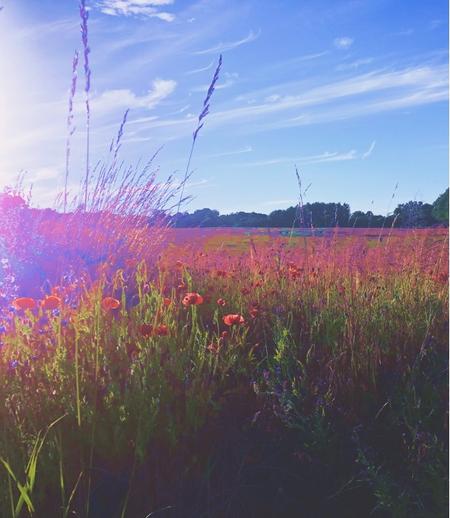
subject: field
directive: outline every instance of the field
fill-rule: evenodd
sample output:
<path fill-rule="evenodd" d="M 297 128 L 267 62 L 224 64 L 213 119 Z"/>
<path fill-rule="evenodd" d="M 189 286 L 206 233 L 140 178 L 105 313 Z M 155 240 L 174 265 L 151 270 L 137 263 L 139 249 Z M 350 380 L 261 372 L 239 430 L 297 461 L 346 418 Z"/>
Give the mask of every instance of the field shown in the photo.
<path fill-rule="evenodd" d="M 415 200 L 422 193 L 429 198 L 447 181 L 446 110 L 425 111 L 427 104 L 448 101 L 447 13 L 426 14 L 421 5 L 412 22 L 403 16 L 415 6 L 376 14 L 386 2 L 311 2 L 275 2 L 262 8 L 258 2 L 175 2 L 171 0 L 79 0 L 74 18 L 72 2 L 22 2 L 19 10 L 0 5 L 6 44 L 0 48 L 9 64 L 2 76 L 2 184 L 0 217 L 0 518 L 361 518 L 443 518 L 448 516 L 448 251 L 448 189 L 431 204 Z M 192 182 L 194 149 L 212 110 L 217 114 L 209 136 L 203 140 L 199 165 L 208 170 Z M 31 163 L 31 180 L 42 183 L 33 199 L 20 172 L 15 187 L 6 186 L 16 165 L 24 172 Z M 183 212 L 198 192 L 213 208 Z M 383 215 L 381 197 L 396 175 L 400 176 Z M 65 137 L 55 120 L 65 98 L 67 103 Z M 73 55 L 70 81 L 63 85 L 64 69 L 55 66 Z M 346 203 L 309 202 L 305 194 L 325 199 L 354 197 Z M 364 37 L 386 51 L 383 55 L 363 46 Z M 229 68 L 222 70 L 224 52 L 242 53 L 242 62 L 227 53 Z M 218 228 L 236 222 L 270 228 Z M 291 161 L 295 193 L 284 175 Z M 166 139 L 168 149 L 161 170 L 157 164 Z M 91 83 L 92 62 L 99 72 L 98 83 Z M 418 36 L 434 47 L 411 44 Z M 75 51 L 71 34 L 82 31 Z M 154 154 L 145 163 L 141 157 L 151 148 Z M 366 209 L 350 212 L 350 202 Z M 180 228 L 212 224 L 217 228 Z M 320 189 L 311 193 L 312 178 Z M 234 213 L 221 215 L 215 206 Z M 90 16 L 95 34 L 90 40 Z"/>
<path fill-rule="evenodd" d="M 139 249 L 128 247 L 126 256 L 92 249 L 92 239 L 84 239 L 68 254 L 68 243 L 57 242 L 54 222 L 46 228 L 44 216 L 29 234 L 36 237 L 27 247 L 14 249 L 23 268 L 14 278 L 14 261 L 3 261 L 0 372 L 1 421 L 0 448 L 0 516 L 180 517 L 367 516 L 446 516 L 448 480 L 448 230 L 330 230 L 307 237 L 276 231 L 229 229 L 146 229 L 149 234 Z M 63 277 L 58 267 L 71 257 L 72 273 Z"/>

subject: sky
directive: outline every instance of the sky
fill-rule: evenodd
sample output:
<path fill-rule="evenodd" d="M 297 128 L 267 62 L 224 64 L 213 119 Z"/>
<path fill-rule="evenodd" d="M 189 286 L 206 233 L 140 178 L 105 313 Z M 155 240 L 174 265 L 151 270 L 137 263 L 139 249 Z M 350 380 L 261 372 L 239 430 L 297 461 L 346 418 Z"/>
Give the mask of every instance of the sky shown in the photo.
<path fill-rule="evenodd" d="M 297 204 L 298 194 L 295 166 L 299 170 L 305 192 L 304 201 L 348 202 L 352 210 L 369 210 L 386 215 L 398 204 L 409 200 L 432 202 L 448 185 L 448 0 L 115 0 L 88 0 L 92 115 L 91 164 L 106 159 L 111 140 L 117 134 L 125 111 L 130 109 L 119 155 L 126 165 L 143 163 L 162 147 L 154 162 L 161 182 L 171 174 L 183 178 L 195 124 L 221 52 L 224 58 L 221 74 L 211 101 L 210 112 L 200 133 L 191 165 L 193 172 L 185 190 L 192 198 L 185 210 L 209 207 L 227 213 L 241 210 L 267 212 Z M 33 204 L 52 207 L 64 184 L 68 103 L 74 51 L 82 52 L 77 0 L 0 0 L 0 187 L 13 184 L 20 171 L 26 171 L 25 182 L 33 183 Z M 84 78 L 81 58 L 74 109 L 75 132 L 72 138 L 69 186 L 74 193 L 84 172 L 85 118 L 83 99 Z"/>

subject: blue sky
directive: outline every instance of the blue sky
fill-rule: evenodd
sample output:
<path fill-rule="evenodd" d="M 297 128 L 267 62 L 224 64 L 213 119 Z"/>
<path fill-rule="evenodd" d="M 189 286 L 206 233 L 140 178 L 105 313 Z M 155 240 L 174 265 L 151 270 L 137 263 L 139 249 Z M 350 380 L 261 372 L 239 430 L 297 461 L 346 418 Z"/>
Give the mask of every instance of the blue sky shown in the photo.
<path fill-rule="evenodd" d="M 152 155 L 159 146 L 164 146 L 157 159 L 161 180 L 175 171 L 182 176 L 198 114 L 220 52 L 223 56 L 223 70 L 212 101 L 211 112 L 201 133 L 192 164 L 194 171 L 186 191 L 193 197 L 188 210 L 209 206 L 226 213 L 239 210 L 268 212 L 297 203 L 295 163 L 300 170 L 304 186 L 310 185 L 305 201 L 347 201 L 353 208 L 385 213 L 409 198 L 431 202 L 448 186 L 448 7 L 447 0 L 154 0 L 91 0 L 89 25 L 92 75 L 92 163 L 103 159 L 126 109 L 130 109 L 120 157 L 131 165 Z M 0 185 L 10 184 L 19 171 L 25 170 L 33 185 L 35 203 L 49 206 L 63 185 L 68 91 L 74 50 L 81 49 L 77 1 L 2 0 L 0 15 Z M 77 188 L 83 167 L 84 124 L 81 95 L 77 96 L 75 108 L 76 131 L 72 143 L 71 188 Z M 83 80 L 80 68 L 79 87 Z"/>

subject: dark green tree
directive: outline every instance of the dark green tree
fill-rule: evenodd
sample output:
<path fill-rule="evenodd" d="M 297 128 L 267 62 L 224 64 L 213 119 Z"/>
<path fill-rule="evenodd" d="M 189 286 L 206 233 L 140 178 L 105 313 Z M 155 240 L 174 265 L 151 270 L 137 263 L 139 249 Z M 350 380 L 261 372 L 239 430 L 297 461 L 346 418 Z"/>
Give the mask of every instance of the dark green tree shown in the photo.
<path fill-rule="evenodd" d="M 449 188 L 447 188 L 445 192 L 440 195 L 434 202 L 432 206 L 432 214 L 434 218 L 440 222 L 448 224 L 449 218 Z"/>

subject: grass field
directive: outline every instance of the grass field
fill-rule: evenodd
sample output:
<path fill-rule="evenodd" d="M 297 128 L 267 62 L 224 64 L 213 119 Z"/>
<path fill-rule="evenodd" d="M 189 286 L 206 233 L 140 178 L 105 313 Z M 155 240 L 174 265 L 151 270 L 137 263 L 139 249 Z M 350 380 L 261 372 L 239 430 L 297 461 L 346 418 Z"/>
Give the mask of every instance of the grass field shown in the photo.
<path fill-rule="evenodd" d="M 1 456 L 0 516 L 180 517 L 343 516 L 445 516 L 447 512 L 448 287 L 448 239 L 446 230 L 400 231 L 375 239 L 368 231 L 307 238 L 270 236 L 262 231 L 182 229 L 168 230 L 154 260 L 130 256 L 120 266 L 98 262 L 97 276 L 56 279 L 53 266 L 46 272 L 47 294 L 26 296 L 26 281 L 13 300 L 4 293 L 0 337 Z"/>

